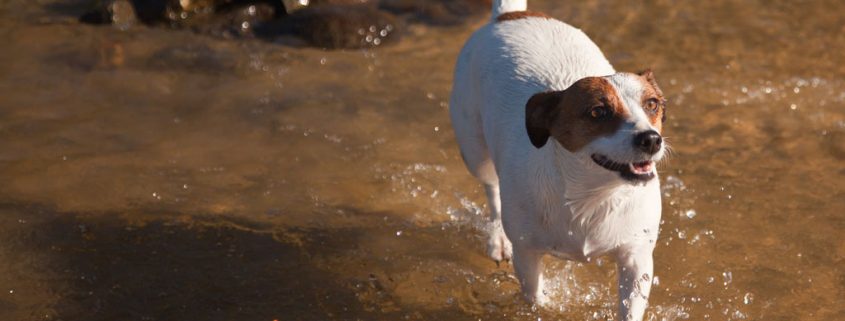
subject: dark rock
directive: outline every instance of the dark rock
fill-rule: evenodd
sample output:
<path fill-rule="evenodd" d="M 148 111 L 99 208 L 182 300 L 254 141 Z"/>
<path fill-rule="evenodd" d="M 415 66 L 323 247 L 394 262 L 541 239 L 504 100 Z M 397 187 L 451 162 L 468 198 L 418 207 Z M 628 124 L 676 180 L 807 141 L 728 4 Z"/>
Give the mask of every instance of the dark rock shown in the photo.
<path fill-rule="evenodd" d="M 242 6 L 229 5 L 218 8 L 214 14 L 204 15 L 196 15 L 191 19 L 182 20 L 181 26 L 188 28 L 201 33 L 228 38 L 237 37 L 252 37 L 254 27 L 273 20 L 278 14 L 278 10 L 275 6 L 265 3 L 256 3 Z"/>
<path fill-rule="evenodd" d="M 379 0 L 316 0 L 304 1 L 307 3 L 304 5 L 302 4 L 302 0 L 279 0 L 283 3 L 288 14 L 290 14 L 307 6 L 313 7 L 317 6 L 334 5 L 360 5 L 365 4 L 370 5 L 374 5 Z"/>
<path fill-rule="evenodd" d="M 255 31 L 261 37 L 272 40 L 279 36 L 292 35 L 299 37 L 311 45 L 328 49 L 361 48 L 378 46 L 398 38 L 398 20 L 391 14 L 369 5 L 319 5 L 298 10 L 283 18 L 257 27 Z"/>
<path fill-rule="evenodd" d="M 431 25 L 452 25 L 462 23 L 470 17 L 488 13 L 491 5 L 489 0 L 311 0 L 309 6 L 289 12 L 285 8 L 285 4 L 297 0 L 97 0 L 94 9 L 79 17 L 81 22 L 99 24 L 113 24 L 123 28 L 130 26 L 138 21 L 148 25 L 162 25 L 174 28 L 189 29 L 201 33 L 228 38 L 257 36 L 272 41 L 296 39 L 313 46 L 332 49 L 373 47 L 382 45 L 398 39 L 404 21 L 419 22 Z"/>
<path fill-rule="evenodd" d="M 135 10 L 138 19 L 147 24 L 153 24 L 167 21 L 168 11 L 171 11 L 178 6 L 178 0 L 131 0 L 133 6 Z"/>
<path fill-rule="evenodd" d="M 333 5 L 356 5 L 367 4 L 374 5 L 378 0 L 311 0 L 309 3 L 310 6 Z"/>
<path fill-rule="evenodd" d="M 81 16 L 79 20 L 84 23 L 97 24 L 114 24 L 122 28 L 129 27 L 137 23 L 136 13 L 133 6 L 129 0 L 109 0 L 107 1 L 98 1 L 94 8 Z"/>

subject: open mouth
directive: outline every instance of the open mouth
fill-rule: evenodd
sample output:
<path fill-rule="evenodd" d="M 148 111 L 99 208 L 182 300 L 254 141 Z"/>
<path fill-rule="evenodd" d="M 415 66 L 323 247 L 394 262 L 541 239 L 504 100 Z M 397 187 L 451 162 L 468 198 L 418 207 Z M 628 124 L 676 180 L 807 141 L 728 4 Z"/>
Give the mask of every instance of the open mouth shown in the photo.
<path fill-rule="evenodd" d="M 655 177 L 654 168 L 654 162 L 649 160 L 645 161 L 628 163 L 622 163 L 616 162 L 603 155 L 597 154 L 593 154 L 591 157 L 594 162 L 604 168 L 611 171 L 618 172 L 622 178 L 631 181 L 647 181 Z"/>

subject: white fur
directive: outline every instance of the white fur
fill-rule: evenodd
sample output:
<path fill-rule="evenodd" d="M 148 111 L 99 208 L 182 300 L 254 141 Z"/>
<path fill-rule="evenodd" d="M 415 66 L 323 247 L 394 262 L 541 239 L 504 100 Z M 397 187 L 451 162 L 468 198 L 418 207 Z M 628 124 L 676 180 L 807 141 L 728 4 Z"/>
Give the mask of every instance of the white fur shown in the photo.
<path fill-rule="evenodd" d="M 495 0 L 493 3 L 493 20 L 499 15 L 503 13 L 515 11 L 523 11 L 527 9 L 527 0 Z"/>
<path fill-rule="evenodd" d="M 595 164 L 589 157 L 595 152 L 621 162 L 635 161 L 638 156 L 631 143 L 633 133 L 653 128 L 641 106 L 642 84 L 630 74 L 616 73 L 599 49 L 582 31 L 556 20 L 534 17 L 495 23 L 495 16 L 501 13 L 525 8 L 525 1 L 502 1 L 494 2 L 494 20 L 473 34 L 464 47 L 457 61 L 450 110 L 453 126 L 467 169 L 485 185 L 494 228 L 489 235 L 489 254 L 497 261 L 510 258 L 512 249 L 514 266 L 526 298 L 532 302 L 543 303 L 546 299 L 542 291 L 542 255 L 549 254 L 567 259 L 580 260 L 607 254 L 617 257 L 620 290 L 619 311 L 621 320 L 641 320 L 646 306 L 652 278 L 652 253 L 657 238 L 661 209 L 659 181 L 655 178 L 645 183 L 634 184 Z M 605 76 L 619 94 L 631 116 L 615 134 L 597 139 L 576 152 L 567 151 L 553 137 L 541 148 L 535 148 L 528 139 L 525 123 L 525 106 L 530 96 L 545 91 L 566 89 L 577 80 L 589 76 Z M 664 155 L 662 150 L 651 159 L 658 160 Z"/>

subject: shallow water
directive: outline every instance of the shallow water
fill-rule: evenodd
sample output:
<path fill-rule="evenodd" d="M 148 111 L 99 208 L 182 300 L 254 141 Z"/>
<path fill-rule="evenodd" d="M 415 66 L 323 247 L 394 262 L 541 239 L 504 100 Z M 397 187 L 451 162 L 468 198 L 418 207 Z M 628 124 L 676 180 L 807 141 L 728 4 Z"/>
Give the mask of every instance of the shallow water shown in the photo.
<path fill-rule="evenodd" d="M 358 52 L 294 48 L 252 40 L 224 40 L 183 31 L 137 27 L 126 30 L 77 24 L 74 18 L 81 8 L 65 2 L 12 0 L 0 3 L 0 254 L 0 320 L 547 320 L 608 320 L 615 311 L 615 270 L 609 258 L 582 265 L 549 259 L 548 270 L 554 305 L 535 309 L 520 301 L 510 265 L 497 266 L 484 256 L 484 192 L 463 167 L 449 123 L 447 109 L 453 63 L 463 41 L 483 20 L 451 27 L 415 25 L 397 45 Z M 532 0 L 531 6 L 584 29 L 620 71 L 653 67 L 670 102 L 666 135 L 675 153 L 660 166 L 664 190 L 664 220 L 656 253 L 656 279 L 646 320 L 835 320 L 845 315 L 845 238 L 845 58 L 845 7 L 839 1 L 791 2 L 655 2 L 595 1 L 576 3 Z"/>

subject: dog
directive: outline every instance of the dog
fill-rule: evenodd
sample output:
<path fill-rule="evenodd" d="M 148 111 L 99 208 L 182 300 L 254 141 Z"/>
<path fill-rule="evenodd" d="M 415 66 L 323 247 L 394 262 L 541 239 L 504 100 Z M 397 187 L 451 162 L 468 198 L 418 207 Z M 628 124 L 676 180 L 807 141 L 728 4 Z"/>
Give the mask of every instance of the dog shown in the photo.
<path fill-rule="evenodd" d="M 488 244 L 488 253 L 496 262 L 511 259 L 524 296 L 530 303 L 545 304 L 548 300 L 543 290 L 543 256 L 549 254 L 563 259 L 583 261 L 603 255 L 615 256 L 617 262 L 619 293 L 619 320 L 642 320 L 653 278 L 653 258 L 661 214 L 661 194 L 655 165 L 664 157 L 667 147 L 661 134 L 666 111 L 666 101 L 650 70 L 638 73 L 616 72 L 598 47 L 580 30 L 541 13 L 526 11 L 526 0 L 495 0 L 493 4 L 493 19 L 470 36 L 457 59 L 450 105 L 450 117 L 463 160 L 469 171 L 484 184 L 492 223 Z"/>

